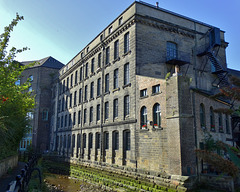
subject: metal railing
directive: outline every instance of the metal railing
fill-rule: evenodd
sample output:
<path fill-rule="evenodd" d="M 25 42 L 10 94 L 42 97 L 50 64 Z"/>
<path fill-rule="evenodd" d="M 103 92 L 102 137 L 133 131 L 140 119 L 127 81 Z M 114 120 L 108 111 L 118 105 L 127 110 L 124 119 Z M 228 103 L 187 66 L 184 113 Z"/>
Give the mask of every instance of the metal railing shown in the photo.
<path fill-rule="evenodd" d="M 32 172 L 36 170 L 38 173 L 39 179 L 41 185 L 42 180 L 41 177 L 41 173 L 39 169 L 37 168 L 35 168 L 38 159 L 36 155 L 34 155 L 26 164 L 24 169 L 22 169 L 20 174 L 16 176 L 16 180 L 12 181 L 8 184 L 7 191 L 5 192 L 26 192 L 28 187 L 29 182 L 32 174 Z"/>

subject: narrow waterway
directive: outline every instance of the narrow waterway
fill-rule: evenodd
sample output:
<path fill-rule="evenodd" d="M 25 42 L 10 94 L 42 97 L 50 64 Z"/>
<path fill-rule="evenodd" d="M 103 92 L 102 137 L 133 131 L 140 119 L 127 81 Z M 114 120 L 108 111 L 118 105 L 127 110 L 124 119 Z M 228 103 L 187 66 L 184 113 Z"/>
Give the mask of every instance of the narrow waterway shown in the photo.
<path fill-rule="evenodd" d="M 44 180 L 50 192 L 78 192 L 82 191 L 91 192 L 102 192 L 106 191 L 106 189 L 102 189 L 101 187 L 84 181 L 71 178 L 67 176 L 55 174 L 47 174 L 47 175 Z"/>

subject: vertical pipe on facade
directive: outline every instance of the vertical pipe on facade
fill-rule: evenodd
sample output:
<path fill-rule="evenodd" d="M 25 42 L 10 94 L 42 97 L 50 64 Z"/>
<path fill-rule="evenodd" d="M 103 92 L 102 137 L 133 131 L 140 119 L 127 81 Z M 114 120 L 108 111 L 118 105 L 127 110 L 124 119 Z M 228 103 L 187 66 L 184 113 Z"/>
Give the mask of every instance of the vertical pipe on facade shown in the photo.
<path fill-rule="evenodd" d="M 82 159 L 83 159 L 83 153 L 82 155 L 83 149 L 83 136 L 82 132 L 83 126 L 83 117 L 84 113 L 83 108 L 83 92 L 84 90 L 84 94 L 85 96 L 84 81 L 84 62 L 81 63 L 83 63 L 82 66 L 82 72 L 83 73 L 79 75 L 79 79 L 82 74 L 82 85 L 82 86 L 81 90 L 82 88 L 81 101 L 81 105 L 80 103 L 81 107 L 80 120 L 81 124 L 80 125 L 80 153 L 79 158 Z M 80 86 L 81 88 L 81 83 L 80 82 Z M 84 56 L 82 59 L 83 61 Z"/>
<path fill-rule="evenodd" d="M 104 64 L 105 58 L 104 49 L 105 51 L 105 45 L 102 39 L 101 41 L 102 49 L 102 75 L 101 92 L 101 108 L 100 123 L 100 127 L 101 131 L 100 136 L 100 162 L 103 162 L 104 148 L 103 137 L 104 139 L 103 130 L 103 114 L 104 98 L 104 85 L 105 81 L 104 76 L 105 68 Z M 103 33 L 103 39 L 105 38 L 105 36 Z"/>
<path fill-rule="evenodd" d="M 197 48 L 197 37 L 196 22 L 194 22 L 195 38 L 195 44 L 193 57 L 194 57 L 193 65 L 194 71 L 195 85 L 196 89 L 198 85 L 197 82 L 197 75 L 196 64 L 197 60 L 196 62 Z M 195 109 L 196 111 L 195 100 L 195 95 L 193 91 L 192 92 L 192 105 L 193 111 L 194 123 L 194 127 L 195 143 L 195 147 L 197 150 L 197 131 L 196 120 L 196 116 Z M 198 159 L 196 156 L 196 163 L 197 175 L 199 175 L 198 163 Z"/>
<path fill-rule="evenodd" d="M 135 135 L 135 141 L 134 139 L 135 145 L 135 158 L 136 163 L 135 165 L 137 170 L 137 141 L 136 143 L 137 135 L 136 137 L 137 130 L 136 132 L 137 126 L 137 115 L 139 115 L 139 113 L 137 111 L 137 94 L 135 94 L 135 118 L 136 120 L 134 132 L 136 133 L 134 133 Z M 137 76 L 136 78 L 137 71 L 136 73 L 137 67 L 137 55 L 136 57 L 137 53 L 137 29 L 136 25 L 137 25 L 135 21 L 135 43 L 134 41 L 135 47 L 134 46 L 135 50 L 135 64 L 134 62 L 135 68 L 135 72 L 134 70 L 135 76 L 135 93 L 139 93 L 137 91 Z M 137 12 L 137 10 L 134 11 Z"/>

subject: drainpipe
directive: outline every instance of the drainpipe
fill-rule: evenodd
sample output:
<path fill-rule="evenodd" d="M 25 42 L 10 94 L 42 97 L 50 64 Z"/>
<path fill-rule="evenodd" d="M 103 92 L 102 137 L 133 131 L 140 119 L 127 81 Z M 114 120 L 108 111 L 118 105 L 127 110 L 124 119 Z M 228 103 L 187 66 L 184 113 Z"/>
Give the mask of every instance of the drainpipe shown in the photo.
<path fill-rule="evenodd" d="M 104 142 L 103 127 L 103 114 L 104 98 L 104 85 L 105 81 L 104 77 L 105 73 L 104 74 L 105 70 L 104 62 L 105 60 L 105 54 L 104 56 L 105 45 L 103 41 L 101 42 L 102 46 L 102 74 L 101 91 L 101 109 L 100 109 L 101 111 L 100 120 L 101 118 L 100 123 L 100 131 L 101 129 L 100 138 L 100 161 L 102 166 L 104 151 L 104 144 L 103 140 Z"/>
<path fill-rule="evenodd" d="M 197 76 L 196 63 L 197 63 L 196 59 L 197 41 L 197 37 L 196 22 L 194 22 L 195 38 L 195 44 L 193 58 L 194 56 L 193 66 L 194 70 L 195 86 L 197 89 L 198 85 L 197 80 Z M 195 147 L 197 150 L 197 143 L 198 145 L 197 136 L 197 130 L 196 121 L 196 117 L 195 110 L 196 112 L 195 99 L 195 94 L 192 90 L 192 105 L 194 121 L 194 126 L 195 142 Z M 196 156 L 197 174 L 198 178 L 200 178 L 199 175 L 198 163 L 198 159 Z"/>

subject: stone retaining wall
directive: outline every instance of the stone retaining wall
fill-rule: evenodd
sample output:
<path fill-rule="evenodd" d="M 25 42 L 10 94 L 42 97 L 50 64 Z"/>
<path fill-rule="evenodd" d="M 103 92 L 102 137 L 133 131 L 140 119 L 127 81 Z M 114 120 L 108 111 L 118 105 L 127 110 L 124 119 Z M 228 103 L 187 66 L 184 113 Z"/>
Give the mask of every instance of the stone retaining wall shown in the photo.
<path fill-rule="evenodd" d="M 234 192 L 234 183 L 233 178 L 229 176 L 213 175 L 209 175 L 205 174 L 207 175 L 200 175 L 200 183 L 203 184 L 204 184 L 213 188 L 216 189 L 226 190 L 227 191 Z"/>
<path fill-rule="evenodd" d="M 6 173 L 7 173 L 8 170 L 13 168 L 13 167 L 17 166 L 18 160 L 18 155 L 14 155 L 16 156 L 12 156 L 5 159 L 1 161 L 0 162 L 0 178 Z"/>

